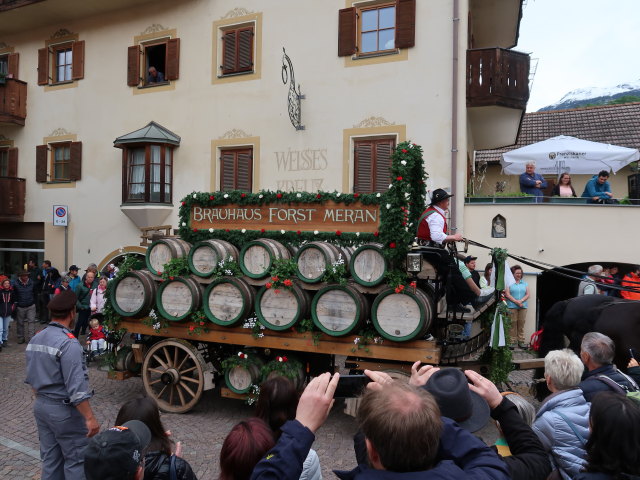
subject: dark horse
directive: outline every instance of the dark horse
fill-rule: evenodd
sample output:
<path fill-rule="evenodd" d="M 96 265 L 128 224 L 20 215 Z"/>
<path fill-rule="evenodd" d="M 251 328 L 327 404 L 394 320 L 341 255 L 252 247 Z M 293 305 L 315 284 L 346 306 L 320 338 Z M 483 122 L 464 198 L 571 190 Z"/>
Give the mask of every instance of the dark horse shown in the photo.
<path fill-rule="evenodd" d="M 585 334 L 592 331 L 603 333 L 612 339 L 616 347 L 614 362 L 618 368 L 625 371 L 630 358 L 629 351 L 630 347 L 640 352 L 640 301 L 628 300 L 600 295 L 586 295 L 555 303 L 548 311 L 543 322 L 544 329 L 538 355 L 543 358 L 549 351 L 565 348 L 565 336 L 569 341 L 568 348 L 579 354 L 581 341 Z M 537 369 L 536 378 L 542 377 L 544 371 Z"/>

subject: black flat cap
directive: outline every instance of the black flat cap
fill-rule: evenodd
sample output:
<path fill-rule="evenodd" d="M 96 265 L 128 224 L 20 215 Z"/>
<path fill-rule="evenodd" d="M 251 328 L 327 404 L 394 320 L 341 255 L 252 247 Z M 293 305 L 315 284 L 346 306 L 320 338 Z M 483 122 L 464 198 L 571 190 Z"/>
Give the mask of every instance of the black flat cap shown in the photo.
<path fill-rule="evenodd" d="M 48 308 L 52 313 L 60 315 L 60 314 L 64 315 L 76 306 L 77 298 L 76 294 L 70 290 L 66 290 L 53 297 L 48 304 Z"/>

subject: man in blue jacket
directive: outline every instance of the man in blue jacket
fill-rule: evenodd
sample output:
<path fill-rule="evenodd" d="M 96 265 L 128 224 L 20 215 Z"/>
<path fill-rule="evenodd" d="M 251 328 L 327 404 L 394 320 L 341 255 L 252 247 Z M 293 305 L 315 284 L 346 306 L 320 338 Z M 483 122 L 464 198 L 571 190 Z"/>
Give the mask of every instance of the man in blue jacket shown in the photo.
<path fill-rule="evenodd" d="M 536 202 L 540 202 L 542 199 L 544 189 L 547 188 L 547 181 L 539 174 L 535 173 L 535 162 L 531 161 L 525 165 L 525 172 L 521 174 L 519 178 L 521 191 L 523 193 L 536 196 Z"/>
<path fill-rule="evenodd" d="M 582 198 L 588 198 L 587 203 L 615 203 L 612 199 L 613 196 L 611 187 L 608 181 L 609 175 L 609 171 L 603 170 L 598 173 L 599 174 L 594 176 L 586 183 Z"/>
<path fill-rule="evenodd" d="M 488 479 L 507 480 L 509 476 L 506 466 L 489 447 L 449 419 L 440 416 L 440 411 L 434 399 L 427 391 L 393 381 L 379 372 L 364 371 L 373 380 L 362 399 L 358 414 L 358 421 L 365 435 L 370 467 L 362 465 L 348 472 L 335 471 L 336 475 L 344 480 L 389 479 L 436 479 L 440 480 L 465 478 L 469 475 L 478 480 Z M 299 480 L 304 461 L 314 439 L 314 432 L 323 424 L 333 403 L 333 397 L 339 376 L 326 373 L 311 381 L 300 398 L 295 420 L 287 422 L 282 428 L 282 434 L 275 447 L 256 465 L 251 478 L 257 480 Z"/>

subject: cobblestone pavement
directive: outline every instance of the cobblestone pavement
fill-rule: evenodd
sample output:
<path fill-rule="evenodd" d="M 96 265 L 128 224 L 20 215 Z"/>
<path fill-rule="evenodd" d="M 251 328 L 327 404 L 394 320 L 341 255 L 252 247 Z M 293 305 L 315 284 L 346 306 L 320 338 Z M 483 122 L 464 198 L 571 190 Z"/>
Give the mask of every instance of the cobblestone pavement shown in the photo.
<path fill-rule="evenodd" d="M 11 345 L 0 352 L 0 448 L 0 478 L 13 480 L 40 479 L 39 445 L 36 425 L 32 413 L 33 394 L 25 382 L 25 344 L 17 346 L 13 334 L 9 339 Z M 162 420 L 166 428 L 171 430 L 175 440 L 183 441 L 183 456 L 192 466 L 200 480 L 216 479 L 219 473 L 218 460 L 221 445 L 226 435 L 233 425 L 242 419 L 252 415 L 252 408 L 237 400 L 219 398 L 218 391 L 206 391 L 197 406 L 190 412 L 182 415 L 163 413 Z M 355 466 L 352 444 L 352 437 L 356 430 L 355 420 L 344 413 L 339 399 L 325 424 L 319 431 L 314 446 L 320 458 L 324 478 L 335 478 L 331 469 L 348 469 Z M 102 429 L 112 426 L 119 408 L 124 402 L 144 392 L 141 378 L 131 378 L 124 381 L 108 380 L 104 371 L 99 370 L 94 362 L 90 368 L 90 382 L 95 394 L 91 402 Z M 493 425 L 488 425 L 479 434 L 486 442 L 494 442 L 496 434 Z M 531 377 L 531 373 L 517 372 L 514 379 L 515 385 L 525 385 Z"/>

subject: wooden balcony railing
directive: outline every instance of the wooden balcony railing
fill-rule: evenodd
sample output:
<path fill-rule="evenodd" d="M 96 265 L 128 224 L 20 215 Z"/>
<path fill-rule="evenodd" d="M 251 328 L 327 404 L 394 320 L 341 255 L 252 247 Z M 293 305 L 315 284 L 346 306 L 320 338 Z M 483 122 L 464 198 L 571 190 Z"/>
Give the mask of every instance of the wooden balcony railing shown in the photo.
<path fill-rule="evenodd" d="M 0 84 L 0 125 L 19 125 L 24 126 L 27 113 L 27 83 L 23 81 L 11 78 L 4 78 L 4 84 Z"/>
<path fill-rule="evenodd" d="M 25 210 L 26 180 L 22 178 L 8 177 L 0 177 L 0 221 L 9 222 L 22 222 L 24 218 Z"/>
<path fill-rule="evenodd" d="M 467 50 L 467 107 L 501 106 L 525 110 L 529 94 L 528 82 L 530 59 L 528 54 L 500 48 L 492 48 L 488 49 L 477 49 Z"/>

